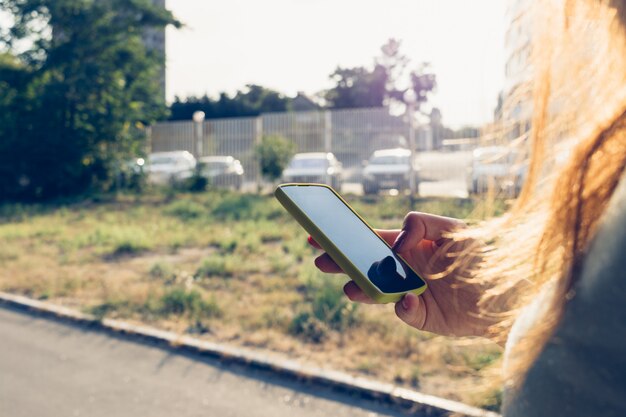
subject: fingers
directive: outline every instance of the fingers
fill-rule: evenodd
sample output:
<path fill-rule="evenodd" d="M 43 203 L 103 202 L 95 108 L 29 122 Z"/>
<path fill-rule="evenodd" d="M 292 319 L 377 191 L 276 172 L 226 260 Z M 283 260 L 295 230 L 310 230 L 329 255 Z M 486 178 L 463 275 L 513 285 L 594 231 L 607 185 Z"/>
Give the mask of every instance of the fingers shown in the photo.
<path fill-rule="evenodd" d="M 464 223 L 456 219 L 417 212 L 410 212 L 405 217 L 402 230 L 397 237 L 393 245 L 393 249 L 398 252 L 402 252 L 409 248 L 414 248 L 424 239 L 432 241 L 440 241 L 445 233 L 459 228 L 464 227 Z"/>
<path fill-rule="evenodd" d="M 310 245 L 317 249 L 322 249 L 322 247 L 314 240 L 312 236 L 308 236 L 308 238 L 307 240 Z"/>
<path fill-rule="evenodd" d="M 426 309 L 424 304 L 420 298 L 416 294 L 410 293 L 406 293 L 400 301 L 395 304 L 395 312 L 398 317 L 407 324 L 421 330 L 423 329 L 426 321 Z"/>
<path fill-rule="evenodd" d="M 323 272 L 328 273 L 343 273 L 342 269 L 337 265 L 327 253 L 324 253 L 316 258 L 314 262 L 316 267 Z"/>
<path fill-rule="evenodd" d="M 375 301 L 366 295 L 358 286 L 355 282 L 351 281 L 344 286 L 343 290 L 345 294 L 350 300 L 354 302 L 358 302 L 368 304 L 375 304 Z"/>

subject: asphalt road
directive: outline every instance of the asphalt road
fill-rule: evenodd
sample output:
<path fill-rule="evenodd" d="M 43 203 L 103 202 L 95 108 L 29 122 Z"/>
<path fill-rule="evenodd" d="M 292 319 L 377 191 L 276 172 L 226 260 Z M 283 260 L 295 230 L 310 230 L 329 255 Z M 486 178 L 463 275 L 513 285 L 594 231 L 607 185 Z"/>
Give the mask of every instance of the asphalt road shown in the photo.
<path fill-rule="evenodd" d="M 0 307 L 0 417 L 66 417 L 75 416 L 104 417 L 141 416 L 160 417 L 214 416 L 218 417 L 241 416 L 304 416 L 396 416 L 405 415 L 386 406 L 321 388 L 317 388 L 277 377 L 267 372 L 223 365 L 214 360 L 177 354 L 167 350 L 99 332 L 38 317 Z"/>

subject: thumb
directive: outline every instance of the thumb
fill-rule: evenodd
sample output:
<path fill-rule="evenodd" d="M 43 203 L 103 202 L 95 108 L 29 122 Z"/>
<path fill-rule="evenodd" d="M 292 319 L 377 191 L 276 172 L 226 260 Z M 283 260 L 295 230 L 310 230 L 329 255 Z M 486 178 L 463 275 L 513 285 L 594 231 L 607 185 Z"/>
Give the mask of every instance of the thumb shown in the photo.
<path fill-rule="evenodd" d="M 406 293 L 400 301 L 396 303 L 395 308 L 396 315 L 407 324 L 420 330 L 424 328 L 426 321 L 427 314 L 425 305 L 422 299 L 415 294 L 411 293 Z"/>

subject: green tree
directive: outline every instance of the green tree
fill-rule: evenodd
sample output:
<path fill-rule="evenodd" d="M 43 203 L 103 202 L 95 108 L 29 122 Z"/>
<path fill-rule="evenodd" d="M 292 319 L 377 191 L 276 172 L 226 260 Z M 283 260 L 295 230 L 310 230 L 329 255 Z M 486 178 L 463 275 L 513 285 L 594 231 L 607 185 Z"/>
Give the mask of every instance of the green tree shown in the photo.
<path fill-rule="evenodd" d="M 42 199 L 82 192 L 91 188 L 108 188 L 117 166 L 142 150 L 144 126 L 166 116 L 166 107 L 160 91 L 159 52 L 145 49 L 141 36 L 147 28 L 179 24 L 168 11 L 154 6 L 149 0 L 114 0 L 102 1 L 80 0 L 0 0 L 0 7 L 11 15 L 13 23 L 9 29 L 1 32 L 0 46 L 5 58 L 0 61 L 0 112 L 9 123 L 0 130 L 0 198 L 21 199 Z M 29 44 L 25 51 L 15 46 Z"/>
<path fill-rule="evenodd" d="M 326 92 L 325 98 L 331 108 L 339 109 L 346 108 L 379 107 L 384 105 L 388 92 L 387 88 L 388 80 L 388 74 L 382 65 L 377 65 L 371 70 L 364 67 L 346 68 L 338 67 L 330 76 L 331 80 L 335 83 L 334 87 Z"/>
<path fill-rule="evenodd" d="M 416 110 L 427 101 L 429 95 L 436 87 L 436 76 L 431 72 L 428 63 L 423 63 L 409 72 L 410 61 L 401 51 L 401 41 L 391 38 L 381 48 L 381 54 L 374 59 L 374 65 L 370 68 L 365 67 L 343 68 L 339 67 L 329 76 L 336 86 L 325 92 L 324 96 L 330 108 L 348 108 L 377 107 L 396 104 L 405 104 L 405 94 L 410 88 L 414 91 L 417 99 Z"/>
<path fill-rule="evenodd" d="M 232 97 L 225 93 L 220 93 L 219 97 L 215 99 L 205 95 L 204 97 L 190 97 L 184 100 L 177 97 L 171 107 L 171 120 L 190 120 L 195 111 L 203 111 L 207 119 L 220 118 L 253 116 L 257 116 L 263 113 L 289 111 L 292 99 L 276 91 L 254 84 L 248 84 L 244 89 L 240 90 Z"/>
<path fill-rule="evenodd" d="M 262 142 L 256 147 L 256 152 L 261 164 L 261 174 L 272 181 L 279 178 L 289 162 L 295 151 L 295 145 L 284 137 L 272 135 L 263 137 Z"/>

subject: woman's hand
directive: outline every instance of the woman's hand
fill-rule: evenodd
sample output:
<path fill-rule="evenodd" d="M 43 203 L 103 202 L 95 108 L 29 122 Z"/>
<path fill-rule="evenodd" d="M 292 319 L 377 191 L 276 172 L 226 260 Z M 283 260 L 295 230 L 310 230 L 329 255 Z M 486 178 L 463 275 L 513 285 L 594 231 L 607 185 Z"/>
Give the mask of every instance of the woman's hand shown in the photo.
<path fill-rule="evenodd" d="M 447 232 L 465 227 L 464 223 L 455 219 L 411 211 L 405 218 L 402 230 L 377 230 L 378 234 L 392 246 L 428 283 L 427 291 L 418 296 L 412 293 L 406 294 L 395 306 L 396 315 L 406 323 L 418 329 L 442 335 L 469 336 L 486 336 L 487 328 L 494 323 L 480 316 L 477 304 L 482 294 L 478 285 L 470 284 L 462 277 L 462 270 L 453 266 L 454 259 L 450 255 L 463 250 L 476 241 L 453 242 L 445 237 Z M 371 304 L 375 303 L 351 280 L 344 287 L 344 292 L 351 301 Z M 328 273 L 342 273 L 341 268 L 325 253 L 315 259 L 315 265 L 322 271 Z M 442 279 L 426 279 L 428 277 L 446 272 Z M 321 247 L 309 236 L 309 243 L 318 248 Z"/>

